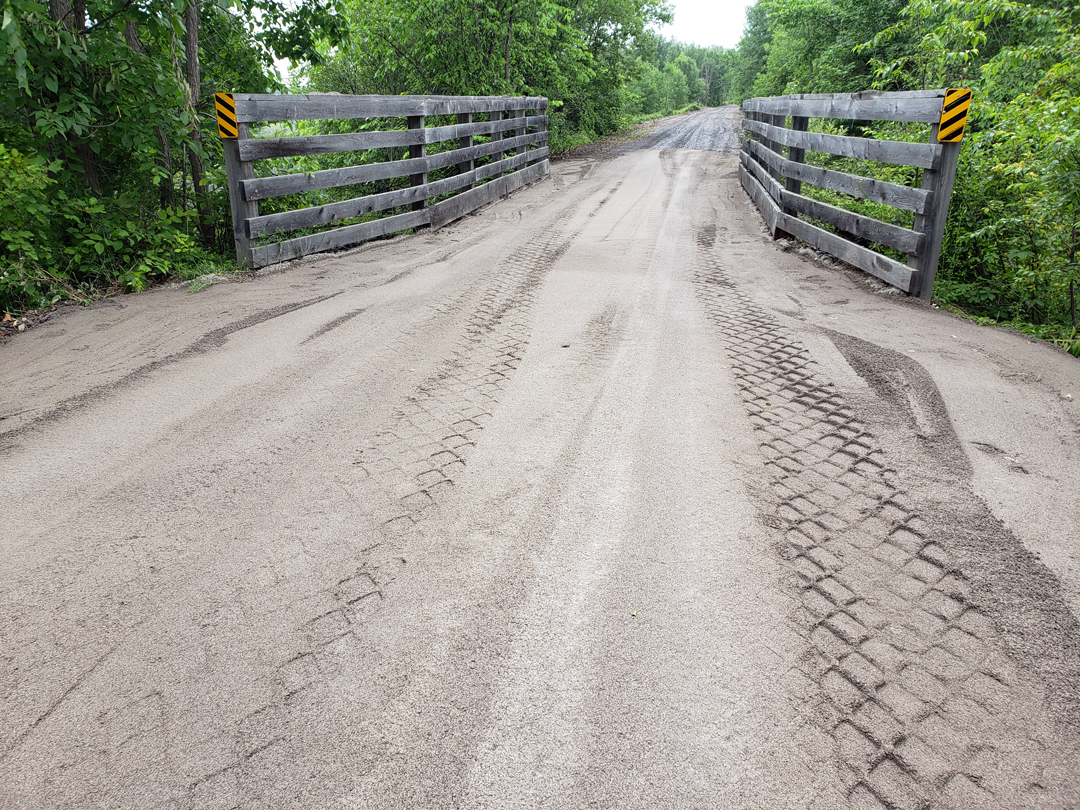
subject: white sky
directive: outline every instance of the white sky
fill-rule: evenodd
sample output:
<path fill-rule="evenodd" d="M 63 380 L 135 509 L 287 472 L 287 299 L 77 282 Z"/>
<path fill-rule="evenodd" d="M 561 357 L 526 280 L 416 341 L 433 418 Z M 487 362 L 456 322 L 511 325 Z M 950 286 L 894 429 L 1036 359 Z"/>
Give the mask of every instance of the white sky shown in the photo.
<path fill-rule="evenodd" d="M 740 0 L 669 0 L 674 10 L 674 24 L 660 28 L 660 33 L 665 37 L 705 47 L 716 46 L 731 48 L 735 46 L 741 37 L 745 21 L 745 9 L 754 1 Z"/>

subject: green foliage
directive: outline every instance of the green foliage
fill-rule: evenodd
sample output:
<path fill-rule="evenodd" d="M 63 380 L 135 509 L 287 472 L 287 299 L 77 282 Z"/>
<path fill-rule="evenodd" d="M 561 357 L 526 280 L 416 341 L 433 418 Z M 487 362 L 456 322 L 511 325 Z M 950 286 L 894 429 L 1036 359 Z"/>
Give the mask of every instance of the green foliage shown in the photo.
<path fill-rule="evenodd" d="M 734 55 L 731 71 L 729 100 L 739 101 L 750 96 L 778 95 L 787 93 L 854 92 L 865 89 L 871 82 L 871 67 L 867 58 L 856 53 L 855 48 L 895 21 L 902 6 L 901 0 L 854 0 L 848 3 L 837 0 L 760 0 L 747 10 L 747 22 L 743 37 Z M 889 51 L 876 48 L 868 55 L 884 59 Z"/>
<path fill-rule="evenodd" d="M 746 32 L 726 71 L 730 99 L 799 92 L 851 92 L 873 87 L 889 90 L 971 86 L 975 99 L 963 145 L 934 294 L 940 304 L 975 317 L 1024 329 L 1080 353 L 1075 310 L 1080 277 L 1077 258 L 1080 229 L 1080 47 L 1076 8 L 1013 0 L 860 0 L 850 4 L 829 0 L 760 0 L 748 10 Z M 818 165 L 901 184 L 918 185 L 917 171 L 809 152 L 806 159 Z M 804 185 L 809 195 L 878 219 L 911 226 L 910 214 Z M 852 121 L 843 132 L 899 140 L 926 140 L 926 128 L 887 124 L 868 129 Z"/>
<path fill-rule="evenodd" d="M 46 270 L 52 264 L 52 250 L 49 237 L 53 211 L 48 191 L 55 182 L 49 175 L 50 166 L 38 155 L 28 156 L 0 144 L 0 301 L 15 303 L 5 308 L 19 310 L 51 306 L 63 296 L 55 290 L 67 280 L 52 278 Z"/>
<path fill-rule="evenodd" d="M 142 291 L 153 276 L 165 276 L 175 271 L 194 250 L 194 238 L 185 226 L 187 221 L 195 216 L 195 211 L 172 208 L 158 208 L 152 211 L 141 208 L 138 199 L 117 195 L 108 201 L 93 197 L 69 200 L 62 215 L 69 242 L 64 249 L 67 264 L 77 276 L 103 284 L 110 282 L 118 284 L 126 291 Z"/>
<path fill-rule="evenodd" d="M 28 156 L 0 144 L 0 237 L 5 263 L 23 260 L 38 264 L 49 261 L 50 249 L 47 242 L 49 220 L 52 212 L 47 190 L 55 182 L 49 175 L 49 167 L 41 156 Z"/>
<path fill-rule="evenodd" d="M 229 228 L 211 94 L 216 90 L 263 93 L 277 86 L 270 70 L 275 56 L 315 58 L 317 46 L 339 43 L 343 24 L 332 14 L 334 7 L 318 0 L 284 6 L 268 0 L 247 0 L 241 5 L 205 1 L 198 16 L 201 33 L 201 86 L 189 88 L 187 56 L 189 0 L 99 0 L 71 1 L 4 0 L 0 33 L 0 249 L 0 307 L 7 311 L 51 305 L 61 298 L 87 299 L 99 291 L 144 289 L 151 279 L 179 271 L 198 251 L 220 251 Z M 213 188 L 201 224 L 195 221 L 199 196 L 193 182 L 197 166 Z"/>
<path fill-rule="evenodd" d="M 543 95 L 551 99 L 551 146 L 556 152 L 616 131 L 640 117 L 684 108 L 689 102 L 723 101 L 720 93 L 713 93 L 713 79 L 723 80 L 718 49 L 690 49 L 659 39 L 647 26 L 672 18 L 664 3 L 653 0 L 496 0 L 482 4 L 466 0 L 347 0 L 350 43 L 304 73 L 309 89 L 347 93 L 415 93 Z"/>
<path fill-rule="evenodd" d="M 998 321 L 1050 326 L 1061 323 L 1076 328 L 1075 296 L 1080 277 L 1076 259 L 1080 213 L 1080 80 L 1080 39 L 1069 12 L 1004 0 L 928 4 L 914 0 L 908 17 L 919 20 L 921 37 L 914 40 L 912 58 L 877 64 L 879 83 L 924 81 L 949 85 L 971 82 L 979 96 L 961 157 L 939 273 L 938 295 L 944 303 Z M 896 36 L 895 27 L 883 33 Z"/>

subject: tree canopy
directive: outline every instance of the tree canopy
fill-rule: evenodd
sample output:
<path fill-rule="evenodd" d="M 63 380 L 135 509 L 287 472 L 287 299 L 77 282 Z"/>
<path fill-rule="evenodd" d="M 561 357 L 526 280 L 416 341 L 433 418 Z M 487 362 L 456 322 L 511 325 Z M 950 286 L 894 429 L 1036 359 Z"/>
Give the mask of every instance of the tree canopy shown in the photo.
<path fill-rule="evenodd" d="M 971 87 L 975 98 L 963 146 L 934 299 L 972 315 L 1013 325 L 1057 340 L 1080 354 L 1076 323 L 1076 294 L 1080 279 L 1077 220 L 1080 167 L 1080 39 L 1080 9 L 1053 2 L 1002 0 L 857 0 L 841 3 L 830 0 L 760 0 L 749 9 L 744 35 L 736 50 L 728 100 L 789 93 L 854 92 L 872 87 L 889 90 Z M 925 138 L 925 128 L 866 126 L 867 131 L 897 139 Z M 868 174 L 876 170 L 868 164 L 859 167 Z M 914 173 L 901 181 L 915 182 Z M 834 197 L 831 202 L 852 205 Z"/>
<path fill-rule="evenodd" d="M 971 86 L 975 95 L 938 277 L 937 298 L 944 305 L 1078 345 L 1075 327 L 1080 170 L 1080 63 L 1079 10 L 1050 0 L 762 0 L 749 7 L 742 39 L 735 49 L 700 48 L 666 39 L 656 32 L 673 14 L 664 0 L 194 0 L 0 0 L 0 304 L 8 312 L 120 290 L 139 290 L 160 276 L 190 277 L 229 266 L 230 221 L 212 102 L 213 91 L 546 95 L 551 101 L 551 151 L 563 151 L 652 117 L 764 95 Z M 925 129 L 849 122 L 849 129 L 892 138 L 926 138 Z M 265 166 L 264 171 L 311 171 L 345 158 L 320 156 Z M 289 60 L 299 68 L 288 81 L 274 70 L 275 60 Z M 917 183 L 916 173 L 891 171 L 893 182 Z M 306 126 L 317 132 L 355 122 L 323 122 Z M 868 164 L 840 167 L 867 173 L 886 171 Z M 830 202 L 851 207 L 859 202 L 834 196 Z M 821 155 L 810 158 L 824 164 L 842 160 Z"/>

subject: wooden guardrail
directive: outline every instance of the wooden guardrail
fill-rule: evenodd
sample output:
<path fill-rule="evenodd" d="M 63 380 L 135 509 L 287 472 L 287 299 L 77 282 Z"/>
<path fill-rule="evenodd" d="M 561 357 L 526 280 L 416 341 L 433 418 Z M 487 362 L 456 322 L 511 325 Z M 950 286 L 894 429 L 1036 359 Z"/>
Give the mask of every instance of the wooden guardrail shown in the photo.
<path fill-rule="evenodd" d="M 548 174 L 548 99 L 536 97 L 500 97 L 288 95 L 218 94 L 215 98 L 227 172 L 237 259 L 242 268 L 256 268 L 317 252 L 349 246 L 380 236 L 425 225 L 441 226 Z M 258 201 L 273 197 L 409 177 L 409 186 L 315 206 L 260 216 Z M 299 137 L 278 137 L 270 127 L 256 130 L 267 137 L 251 137 L 252 124 L 288 121 L 375 118 L 384 129 Z M 364 152 L 359 165 L 302 173 L 257 177 L 256 160 L 344 152 Z M 302 229 L 313 229 L 405 206 L 411 210 L 277 241 L 265 242 L 270 235 Z M 375 150 L 408 147 L 407 157 L 380 161 Z M 425 126 L 429 116 L 455 116 L 453 125 Z M 429 181 L 429 173 L 438 171 L 447 176 Z"/>
<path fill-rule="evenodd" d="M 796 95 L 745 100 L 744 128 L 752 134 L 741 152 L 740 181 L 763 215 L 774 238 L 784 234 L 796 237 L 925 301 L 931 298 L 971 92 L 967 90 L 931 90 L 907 92 L 865 92 L 857 94 Z M 809 132 L 809 118 L 918 122 L 931 125 L 927 143 L 901 142 Z M 804 158 L 807 150 L 922 169 L 921 187 L 906 186 L 807 165 Z M 802 195 L 803 182 L 823 188 L 913 212 L 913 228 L 907 228 L 868 217 Z M 906 265 L 860 244 L 810 223 L 807 219 L 828 224 L 867 243 L 887 246 L 909 255 Z"/>

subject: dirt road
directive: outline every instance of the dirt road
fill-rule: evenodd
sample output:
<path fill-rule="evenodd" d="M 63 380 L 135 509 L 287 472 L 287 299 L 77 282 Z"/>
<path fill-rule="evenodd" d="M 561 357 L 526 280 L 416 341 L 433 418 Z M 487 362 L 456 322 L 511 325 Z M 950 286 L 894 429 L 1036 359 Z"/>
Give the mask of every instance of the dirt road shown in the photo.
<path fill-rule="evenodd" d="M 886 292 L 868 279 L 771 243 L 736 177 L 734 108 L 670 121 L 616 157 L 555 163 L 551 178 L 450 227 L 294 264 L 246 283 L 157 291 L 69 311 L 1 346 L 0 501 L 3 505 L 0 808 L 921 808 L 1076 808 L 1080 709 L 1080 363 L 1047 345 L 977 326 Z"/>

